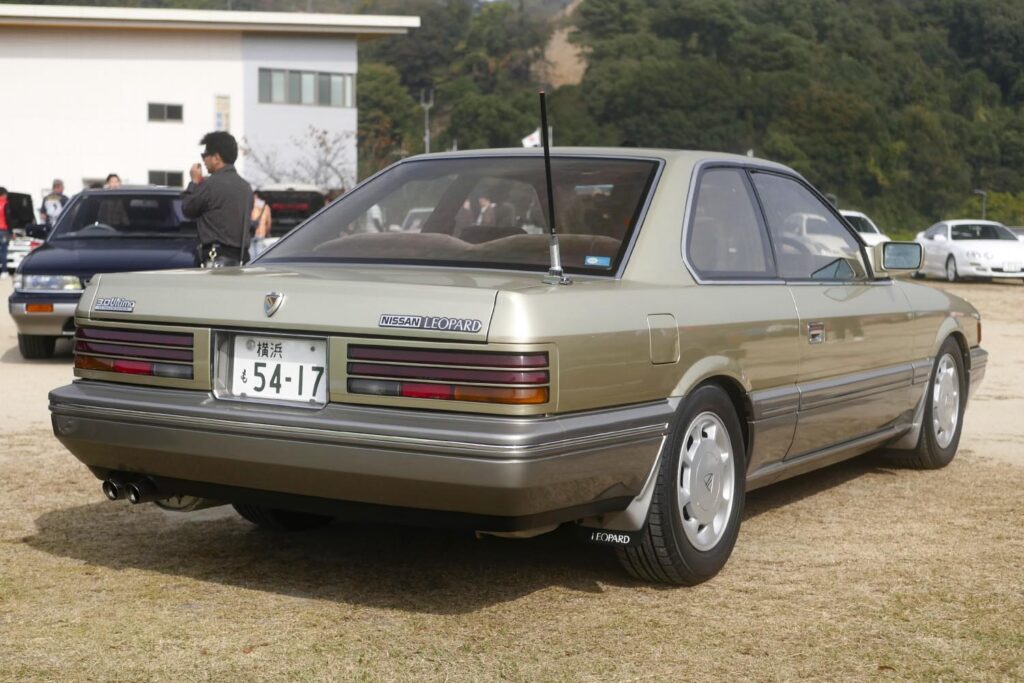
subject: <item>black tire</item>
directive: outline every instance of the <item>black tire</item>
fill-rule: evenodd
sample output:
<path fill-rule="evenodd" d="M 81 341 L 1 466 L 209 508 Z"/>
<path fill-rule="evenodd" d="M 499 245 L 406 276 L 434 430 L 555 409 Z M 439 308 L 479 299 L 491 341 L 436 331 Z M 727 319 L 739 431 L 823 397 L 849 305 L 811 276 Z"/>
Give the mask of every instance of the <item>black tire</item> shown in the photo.
<path fill-rule="evenodd" d="M 926 392 L 922 426 L 917 445 L 914 450 L 906 452 L 904 461 L 907 466 L 918 469 L 938 469 L 946 466 L 952 461 L 957 451 L 962 429 L 968 389 L 968 379 L 965 372 L 963 353 L 955 339 L 947 338 L 936 357 Z M 950 440 L 945 446 L 941 445 L 934 418 L 934 402 L 936 377 L 937 371 L 945 358 L 949 358 L 956 369 L 958 384 L 958 418 Z"/>
<path fill-rule="evenodd" d="M 947 258 L 946 267 L 946 280 L 949 282 L 956 282 L 961 279 L 957 270 L 955 258 L 951 255 Z M 952 271 L 950 268 L 952 265 Z"/>
<path fill-rule="evenodd" d="M 18 338 L 19 350 L 23 358 L 27 360 L 44 359 L 53 357 L 55 345 L 57 338 L 49 336 L 29 335 L 18 334 Z"/>
<path fill-rule="evenodd" d="M 258 505 L 238 503 L 232 504 L 237 513 L 248 521 L 262 528 L 277 531 L 302 531 L 317 528 L 328 525 L 333 518 L 326 516 L 280 509 L 276 509 Z"/>
<path fill-rule="evenodd" d="M 619 560 L 631 575 L 641 580 L 678 585 L 695 585 L 711 578 L 721 570 L 731 554 L 738 535 L 744 505 L 746 464 L 744 443 L 739 419 L 729 397 L 723 389 L 713 384 L 699 386 L 683 403 L 674 418 L 671 435 L 662 454 L 653 497 L 645 526 L 641 532 L 641 541 L 633 546 L 616 549 Z M 717 541 L 712 547 L 702 550 L 693 543 L 683 527 L 684 516 L 692 525 L 697 519 L 688 514 L 690 503 L 680 510 L 678 494 L 683 469 L 680 462 L 685 439 L 690 428 L 697 425 L 696 419 L 708 413 L 715 415 L 726 428 L 731 449 L 732 487 L 731 505 Z"/>
<path fill-rule="evenodd" d="M 915 271 L 911 273 L 911 278 L 921 280 L 925 279 L 925 274 L 920 271 Z"/>

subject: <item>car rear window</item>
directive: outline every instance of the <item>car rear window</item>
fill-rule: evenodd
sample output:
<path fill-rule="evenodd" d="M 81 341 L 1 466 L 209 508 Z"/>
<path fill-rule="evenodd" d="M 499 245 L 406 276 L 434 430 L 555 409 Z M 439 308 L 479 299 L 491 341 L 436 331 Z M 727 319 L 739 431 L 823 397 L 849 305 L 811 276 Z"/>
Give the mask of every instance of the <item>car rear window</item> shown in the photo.
<path fill-rule="evenodd" d="M 96 193 L 78 195 L 62 214 L 54 230 L 52 239 L 70 239 L 136 237 L 195 237 L 197 233 L 195 222 L 185 218 L 181 209 L 181 198 L 176 195 L 133 194 L 123 193 Z"/>
<path fill-rule="evenodd" d="M 308 261 L 431 265 L 546 270 L 550 264 L 544 164 L 541 156 L 432 159 L 407 162 L 397 166 L 340 199 L 260 257 L 261 262 Z M 563 265 L 568 272 L 603 274 L 614 273 L 624 257 L 657 170 L 657 163 L 652 160 L 557 156 L 552 158 L 556 226 L 562 248 Z"/>
<path fill-rule="evenodd" d="M 877 231 L 870 221 L 862 216 L 848 215 L 844 215 L 844 217 L 854 228 L 858 232 L 864 234 L 877 234 Z"/>

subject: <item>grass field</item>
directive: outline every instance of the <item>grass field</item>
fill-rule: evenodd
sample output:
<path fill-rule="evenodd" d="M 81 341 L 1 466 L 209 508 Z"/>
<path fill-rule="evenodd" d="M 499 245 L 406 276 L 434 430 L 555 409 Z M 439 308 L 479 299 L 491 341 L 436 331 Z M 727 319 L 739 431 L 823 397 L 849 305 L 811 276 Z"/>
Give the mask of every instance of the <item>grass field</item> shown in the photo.
<path fill-rule="evenodd" d="M 0 507 L 0 680 L 204 680 L 661 680 L 672 677 L 751 679 L 1024 679 L 1024 501 L 1024 470 L 963 452 L 948 469 L 932 473 L 893 469 L 875 455 L 752 493 L 737 550 L 722 575 L 694 589 L 670 589 L 639 584 L 625 577 L 603 548 L 576 545 L 562 533 L 525 541 L 477 540 L 467 533 L 338 524 L 325 530 L 288 537 L 256 530 L 224 507 L 184 516 L 102 500 L 95 480 L 44 431 L 0 435 L 0 463 L 4 484 Z"/>

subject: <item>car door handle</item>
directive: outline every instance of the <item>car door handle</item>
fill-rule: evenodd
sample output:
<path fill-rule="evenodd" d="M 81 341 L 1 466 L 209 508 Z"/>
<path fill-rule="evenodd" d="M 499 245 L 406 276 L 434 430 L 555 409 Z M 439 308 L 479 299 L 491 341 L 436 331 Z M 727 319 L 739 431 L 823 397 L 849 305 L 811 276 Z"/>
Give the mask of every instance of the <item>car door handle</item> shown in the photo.
<path fill-rule="evenodd" d="M 808 324 L 808 340 L 810 344 L 819 344 L 825 342 L 825 326 L 823 322 L 812 322 Z"/>

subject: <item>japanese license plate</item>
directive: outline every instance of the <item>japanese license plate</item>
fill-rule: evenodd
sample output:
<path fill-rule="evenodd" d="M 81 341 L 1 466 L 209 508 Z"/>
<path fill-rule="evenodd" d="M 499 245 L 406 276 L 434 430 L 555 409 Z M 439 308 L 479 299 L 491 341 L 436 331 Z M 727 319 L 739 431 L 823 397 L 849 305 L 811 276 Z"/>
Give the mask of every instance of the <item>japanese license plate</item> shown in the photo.
<path fill-rule="evenodd" d="M 1019 272 L 1021 269 L 1021 264 L 1019 263 L 1009 262 L 1004 264 L 1004 269 L 1003 267 L 1004 272 Z"/>
<path fill-rule="evenodd" d="M 272 337 L 238 335 L 234 336 L 231 387 L 232 395 L 242 398 L 247 398 L 320 404 L 326 403 L 328 379 L 327 374 L 327 343 L 325 339 Z"/>

